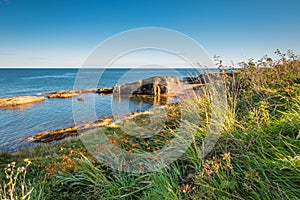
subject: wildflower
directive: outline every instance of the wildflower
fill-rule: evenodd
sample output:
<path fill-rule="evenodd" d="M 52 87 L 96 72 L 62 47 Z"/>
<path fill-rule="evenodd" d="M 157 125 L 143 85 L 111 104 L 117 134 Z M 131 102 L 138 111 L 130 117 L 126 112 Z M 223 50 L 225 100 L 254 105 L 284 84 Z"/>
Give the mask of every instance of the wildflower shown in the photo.
<path fill-rule="evenodd" d="M 210 168 L 209 167 L 209 164 L 206 162 L 201 165 L 206 169 Z"/>
<path fill-rule="evenodd" d="M 214 171 L 210 169 L 206 169 L 208 170 L 205 170 L 205 173 L 208 175 L 212 174 L 213 172 Z"/>
<path fill-rule="evenodd" d="M 233 166 L 231 164 L 226 166 L 228 170 L 233 170 Z"/>
<path fill-rule="evenodd" d="M 24 162 L 28 164 L 29 166 L 31 163 L 31 161 L 27 158 L 23 160 L 25 161 Z"/>
<path fill-rule="evenodd" d="M 129 142 L 127 138 L 123 138 L 122 140 L 124 143 L 128 143 Z"/>
<path fill-rule="evenodd" d="M 192 186 L 188 184 L 182 186 L 181 191 L 182 193 L 186 193 L 190 192 L 190 191 L 192 188 Z"/>
<path fill-rule="evenodd" d="M 222 159 L 228 161 L 230 160 L 230 152 L 222 154 Z"/>
<path fill-rule="evenodd" d="M 135 143 L 130 146 L 134 147 L 139 146 L 137 145 L 139 144 Z"/>
<path fill-rule="evenodd" d="M 24 172 L 25 171 L 25 167 L 18 167 L 17 171 L 20 173 Z"/>

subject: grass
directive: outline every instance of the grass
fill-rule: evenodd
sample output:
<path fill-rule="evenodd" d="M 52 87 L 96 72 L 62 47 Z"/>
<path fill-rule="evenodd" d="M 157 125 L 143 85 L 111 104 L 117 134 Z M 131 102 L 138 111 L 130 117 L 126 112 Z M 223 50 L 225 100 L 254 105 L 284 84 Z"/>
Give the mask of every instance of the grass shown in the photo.
<path fill-rule="evenodd" d="M 242 64 L 243 68 L 232 77 L 223 76 L 227 94 L 228 103 L 214 107 L 212 103 L 213 99 L 207 88 L 203 88 L 201 98 L 186 99 L 185 104 L 173 104 L 164 109 L 146 113 L 122 120 L 110 126 L 105 127 L 92 134 L 104 134 L 108 141 L 108 146 L 104 146 L 94 138 L 71 138 L 52 144 L 43 144 L 27 149 L 22 149 L 15 153 L 0 153 L 0 182 L 3 187 L 7 180 L 3 169 L 11 162 L 16 162 L 16 167 L 24 165 L 24 159 L 29 157 L 31 164 L 27 168 L 26 177 L 22 183 L 30 193 L 26 198 L 37 199 L 300 199 L 300 101 L 300 60 L 290 52 L 286 55 L 277 51 L 279 59 L 274 61 L 267 57 L 261 59 L 255 62 L 251 60 Z M 146 160 L 132 160 L 127 163 L 117 157 L 113 160 L 117 167 L 112 167 L 106 162 L 96 158 L 90 148 L 86 149 L 87 141 L 95 151 L 100 149 L 111 153 L 108 147 L 113 145 L 129 153 L 149 153 L 160 162 L 160 149 L 168 148 L 172 155 L 176 153 L 172 146 L 175 142 L 174 138 L 178 139 L 177 143 L 187 147 L 177 158 L 162 168 L 146 173 L 130 173 L 130 163 L 138 162 Z M 211 150 L 205 153 L 204 144 L 208 129 L 221 131 L 216 141 L 207 149 Z M 22 197 L 22 186 L 18 185 L 13 195 Z"/>

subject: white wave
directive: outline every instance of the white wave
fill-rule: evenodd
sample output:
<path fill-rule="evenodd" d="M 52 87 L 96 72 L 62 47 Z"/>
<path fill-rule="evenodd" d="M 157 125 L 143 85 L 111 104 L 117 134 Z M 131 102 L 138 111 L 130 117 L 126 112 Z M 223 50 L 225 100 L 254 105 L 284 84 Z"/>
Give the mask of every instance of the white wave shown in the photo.
<path fill-rule="evenodd" d="M 69 72 L 64 74 L 66 76 L 74 76 L 78 73 L 73 73 Z"/>

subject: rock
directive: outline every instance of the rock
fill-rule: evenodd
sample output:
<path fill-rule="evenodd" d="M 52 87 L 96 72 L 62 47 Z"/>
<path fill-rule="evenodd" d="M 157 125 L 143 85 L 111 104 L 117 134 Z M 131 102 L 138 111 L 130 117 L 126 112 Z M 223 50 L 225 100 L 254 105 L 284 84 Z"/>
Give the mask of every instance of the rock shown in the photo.
<path fill-rule="evenodd" d="M 153 95 L 168 94 L 176 91 L 172 90 L 181 83 L 180 82 L 178 78 L 179 77 L 173 76 L 155 76 L 157 77 L 152 77 L 134 82 L 121 84 L 116 85 L 113 90 L 113 94 L 116 95 L 128 94 L 149 95 Z"/>
<path fill-rule="evenodd" d="M 106 88 L 101 88 L 97 89 L 96 93 L 101 93 L 108 94 L 113 92 L 113 88 L 111 87 L 104 87 Z"/>
<path fill-rule="evenodd" d="M 29 96 L 16 96 L 14 97 L 0 98 L 0 107 L 5 107 L 18 106 L 26 104 L 30 104 L 40 102 L 45 100 L 45 97 Z"/>
<path fill-rule="evenodd" d="M 42 133 L 43 134 L 38 134 L 33 136 L 33 141 L 36 142 L 50 142 L 56 140 L 62 139 L 68 136 L 69 135 L 64 135 L 67 133 L 77 133 L 77 130 L 81 127 L 79 126 L 76 126 L 67 128 L 59 129 L 58 129 L 54 131 Z"/>
<path fill-rule="evenodd" d="M 99 89 L 97 88 L 87 88 L 89 89 L 74 90 L 66 90 L 51 92 L 46 92 L 43 94 L 48 95 L 60 94 L 75 93 L 94 93 Z"/>
<path fill-rule="evenodd" d="M 99 127 L 102 127 L 108 125 L 113 121 L 114 117 L 104 117 L 100 119 L 99 119 L 94 122 L 88 123 L 82 126 L 76 126 L 60 129 L 58 129 L 54 131 L 37 134 L 30 138 L 29 140 L 35 142 L 39 142 L 46 143 L 59 140 L 68 137 L 72 136 L 76 136 L 85 131 Z"/>
<path fill-rule="evenodd" d="M 113 89 L 113 88 L 106 87 L 104 88 L 92 88 L 77 90 L 66 90 L 53 92 L 49 92 L 43 93 L 49 98 L 70 98 L 75 96 L 79 96 L 82 93 L 96 93 L 107 94 L 112 93 Z"/>
<path fill-rule="evenodd" d="M 85 131 L 89 129 L 97 128 L 98 127 L 102 127 L 108 125 L 113 121 L 114 117 L 102 117 L 101 119 L 94 121 L 96 122 L 90 123 L 85 125 L 80 128 L 80 131 Z"/>
<path fill-rule="evenodd" d="M 70 98 L 75 96 L 79 96 L 81 94 L 77 93 L 58 93 L 50 95 L 49 94 L 48 98 Z"/>
<path fill-rule="evenodd" d="M 82 101 L 86 100 L 82 97 L 83 98 L 77 98 L 78 101 Z"/>
<path fill-rule="evenodd" d="M 89 88 L 89 89 L 75 90 L 73 91 L 76 93 L 96 93 L 98 89 L 99 88 Z"/>

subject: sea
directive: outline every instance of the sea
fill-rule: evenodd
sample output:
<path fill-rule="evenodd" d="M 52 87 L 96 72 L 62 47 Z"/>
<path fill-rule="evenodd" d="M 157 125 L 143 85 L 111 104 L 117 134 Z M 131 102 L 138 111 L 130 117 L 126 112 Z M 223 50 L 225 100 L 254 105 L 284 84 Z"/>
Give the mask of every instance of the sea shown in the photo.
<path fill-rule="evenodd" d="M 22 96 L 27 95 L 43 96 L 45 92 L 76 89 L 111 87 L 119 83 L 130 82 L 154 76 L 176 76 L 180 79 L 187 76 L 198 75 L 204 71 L 195 68 L 189 69 L 176 69 L 170 68 L 160 69 L 140 68 L 126 69 L 122 68 L 94 69 L 46 69 L 42 68 L 36 69 L 0 69 L 0 97 Z M 20 107 L 0 108 L 0 152 L 13 152 L 21 148 L 33 146 L 34 144 L 27 139 L 31 136 L 48 131 L 74 126 L 74 106 L 72 106 L 77 97 L 62 99 L 46 99 L 45 101 L 30 105 Z M 95 114 L 97 118 L 115 115 L 113 107 L 117 104 L 126 107 L 125 112 L 132 112 L 150 109 L 154 106 L 152 101 L 144 101 L 140 102 L 129 99 L 116 99 L 111 95 L 102 95 L 90 93 L 80 95 L 87 101 L 80 102 L 84 105 L 89 99 L 93 99 Z M 85 123 L 89 122 L 95 118 L 88 115 L 83 108 L 78 116 L 81 116 L 80 122 Z"/>

